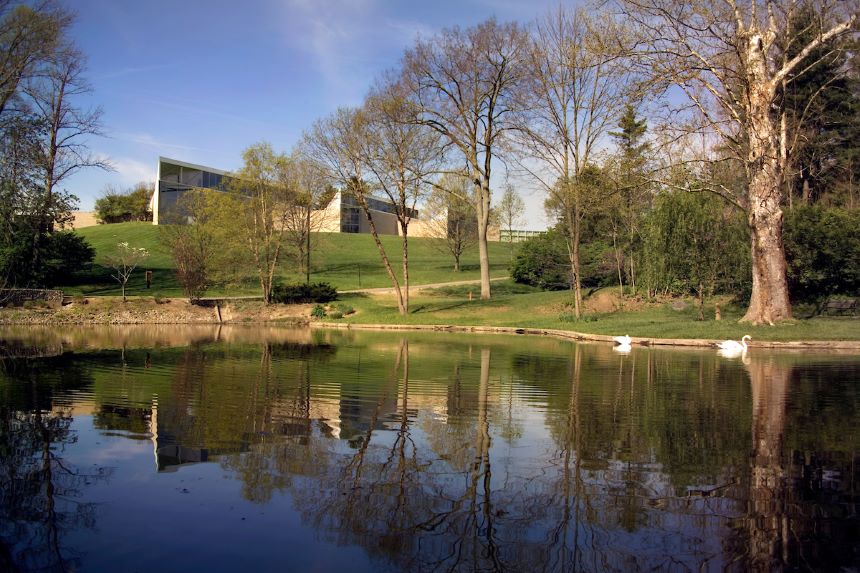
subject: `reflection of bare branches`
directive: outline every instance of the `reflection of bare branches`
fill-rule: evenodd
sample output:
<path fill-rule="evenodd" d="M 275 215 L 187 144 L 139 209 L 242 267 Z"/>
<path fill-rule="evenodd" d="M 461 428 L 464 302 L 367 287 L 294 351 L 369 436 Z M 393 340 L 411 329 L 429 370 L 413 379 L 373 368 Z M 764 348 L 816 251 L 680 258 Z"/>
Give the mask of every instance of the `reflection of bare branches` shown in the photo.
<path fill-rule="evenodd" d="M 71 444 L 77 439 L 71 428 L 72 418 L 67 411 L 43 412 L 37 409 L 25 412 L 5 409 L 0 410 L 0 449 L 4 454 L 0 459 L 0 543 L 4 554 L 0 559 L 0 565 L 14 569 L 61 571 L 73 568 L 77 560 L 72 550 L 63 546 L 63 533 L 67 530 L 84 527 L 91 528 L 95 525 L 95 504 L 80 501 L 84 487 L 96 481 L 107 479 L 112 473 L 109 468 L 98 468 L 95 473 L 85 473 L 73 467 L 60 457 L 57 445 Z M 37 392 L 35 384 L 32 392 Z"/>

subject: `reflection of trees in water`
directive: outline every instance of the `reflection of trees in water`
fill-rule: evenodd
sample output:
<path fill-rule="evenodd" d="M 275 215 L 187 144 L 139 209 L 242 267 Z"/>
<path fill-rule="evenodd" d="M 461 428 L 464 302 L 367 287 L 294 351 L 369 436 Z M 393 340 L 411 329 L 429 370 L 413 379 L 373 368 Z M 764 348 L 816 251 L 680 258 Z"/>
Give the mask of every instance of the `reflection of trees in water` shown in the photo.
<path fill-rule="evenodd" d="M 803 366 L 753 357 L 748 367 L 699 352 L 683 353 L 638 349 L 628 356 L 616 356 L 608 349 L 573 346 L 569 356 L 546 356 L 517 349 L 475 347 L 474 355 L 445 354 L 447 389 L 429 396 L 422 391 L 429 369 L 405 338 L 398 345 L 375 349 L 363 375 L 344 383 L 350 364 L 322 377 L 319 365 L 334 354 L 334 347 L 315 350 L 307 345 L 267 345 L 222 349 L 211 345 L 187 348 L 175 368 L 171 387 L 158 406 L 159 439 L 226 453 L 219 461 L 242 480 L 245 498 L 263 504 L 279 491 L 290 491 L 305 519 L 336 542 L 360 545 L 382 565 L 401 570 L 631 570 L 730 566 L 741 569 L 858 567 L 852 551 L 858 537 L 856 437 L 845 436 L 858 411 L 857 373 L 823 375 L 821 382 L 803 379 Z M 25 492 L 4 487 L 0 533 L 6 540 L 12 497 L 31 499 L 29 514 L 45 516 L 49 491 L 58 540 L 64 527 L 88 525 L 87 514 L 56 494 L 75 496 L 84 485 L 54 462 L 45 474 L 45 440 L 61 445 L 74 439 L 49 388 L 71 385 L 64 378 L 69 363 L 38 361 L 53 366 L 38 375 L 18 368 L 13 375 L 37 378 L 42 386 L 0 385 L 5 405 L 0 456 L 3 477 L 30 474 L 51 483 Z M 139 434 L 148 416 L 104 403 L 96 413 L 97 426 Z M 322 397 L 352 424 L 339 436 L 312 410 Z M 16 440 L 28 442 L 30 465 L 8 462 L 5 451 L 19 447 Z M 50 525 L 38 520 L 39 552 L 50 556 Z M 15 545 L 0 549 L 0 570 L 19 556 Z M 831 384 L 828 403 L 818 401 L 817 384 Z M 518 408 L 527 409 L 532 420 L 518 430 Z M 44 419 L 15 418 L 39 410 Z M 58 541 L 56 555 L 71 559 Z M 379 356 L 388 361 L 383 368 L 371 362 Z"/>
<path fill-rule="evenodd" d="M 280 346 L 275 348 L 267 345 L 262 348 L 259 376 L 248 390 L 248 398 L 243 409 L 246 426 L 244 433 L 248 438 L 248 450 L 240 454 L 222 457 L 221 463 L 224 468 L 234 470 L 243 483 L 243 496 L 250 501 L 261 503 L 268 501 L 275 491 L 281 491 L 291 486 L 296 476 L 314 476 L 318 467 L 327 463 L 327 453 L 323 441 L 311 439 L 323 434 L 325 430 L 311 419 L 311 358 L 326 358 L 334 354 L 334 348 L 323 346 L 316 353 L 312 349 Z M 279 378 L 283 371 L 275 372 L 272 360 L 275 356 L 298 360 L 289 371 L 292 376 Z"/>
<path fill-rule="evenodd" d="M 179 446 L 190 453 L 197 452 L 193 459 L 205 459 L 213 455 L 245 452 L 258 445 L 271 446 L 273 436 L 298 436 L 309 431 L 308 411 L 310 400 L 310 373 L 312 365 L 328 361 L 336 354 L 336 348 L 329 345 L 293 343 L 268 344 L 224 350 L 208 347 L 190 347 L 175 366 L 170 400 L 161 400 L 158 411 L 158 446 L 164 451 L 166 446 Z M 250 484 L 252 476 L 266 474 L 264 466 L 254 470 L 250 465 L 243 473 Z M 259 493 L 248 492 L 249 498 L 260 498 L 269 487 L 262 483 L 258 486 L 248 486 Z M 264 459 L 250 455 L 244 464 L 264 463 Z M 176 463 L 164 457 L 165 463 Z"/>
<path fill-rule="evenodd" d="M 779 524 L 787 502 L 796 503 L 799 511 L 814 516 L 820 500 L 808 504 L 788 481 L 783 492 L 765 494 L 757 489 L 773 481 L 757 478 L 777 468 L 781 450 L 775 439 L 785 421 L 784 402 L 772 386 L 764 395 L 754 381 L 763 375 L 751 367 L 752 388 L 743 382 L 744 368 L 698 352 L 673 358 L 649 351 L 607 360 L 576 346 L 568 360 L 534 365 L 556 384 L 542 396 L 551 449 L 530 454 L 531 466 L 502 457 L 502 449 L 492 447 L 492 435 L 502 436 L 511 417 L 510 405 L 490 379 L 490 350 L 482 349 L 479 360 L 453 359 L 443 410 L 421 411 L 409 378 L 409 345 L 404 339 L 394 360 L 394 366 L 355 425 L 361 433 L 348 435 L 350 445 L 327 438 L 309 422 L 301 440 L 278 439 L 243 454 L 243 479 L 265 481 L 267 492 L 288 487 L 308 522 L 340 544 L 358 544 L 382 563 L 399 570 L 626 570 L 710 567 L 758 567 L 777 545 L 767 523 Z M 526 383 L 533 379 L 523 372 L 541 358 L 517 356 L 516 378 Z M 750 459 L 751 435 L 768 445 Z M 796 527 L 797 544 L 805 544 L 810 532 Z M 851 531 L 843 520 L 836 537 L 847 540 Z M 781 565 L 795 567 L 803 561 L 789 555 Z M 296 412 L 306 403 L 296 394 Z M 525 400 L 538 400 L 531 391 Z"/>
<path fill-rule="evenodd" d="M 856 544 L 860 531 L 857 508 L 860 503 L 860 486 L 857 482 L 856 468 L 860 459 L 855 450 L 845 457 L 824 449 L 838 445 L 851 451 L 851 444 L 827 443 L 827 431 L 815 428 L 817 451 L 786 448 L 785 440 L 793 425 L 802 425 L 806 416 L 814 416 L 816 425 L 829 425 L 835 422 L 827 419 L 828 409 L 840 410 L 845 406 L 830 393 L 831 407 L 809 407 L 809 401 L 816 401 L 815 391 L 804 378 L 804 367 L 798 367 L 772 356 L 753 356 L 748 367 L 753 396 L 752 444 L 746 494 L 748 513 L 735 522 L 735 534 L 727 542 L 727 549 L 745 569 L 759 571 L 807 569 L 824 570 L 857 569 L 860 565 Z M 817 365 L 814 375 L 819 377 L 829 369 L 832 375 L 822 377 L 838 386 L 846 372 L 836 372 L 826 365 Z M 847 401 L 857 403 L 857 390 L 847 393 Z M 843 431 L 853 431 L 845 426 L 846 417 L 839 417 Z M 860 379 L 854 367 L 855 382 Z M 856 409 L 846 419 L 856 415 Z"/>
<path fill-rule="evenodd" d="M 89 383 L 87 376 L 75 377 L 75 367 L 58 371 L 39 362 L 16 365 L 4 373 L 9 383 L 0 385 L 4 392 L 0 399 L 0 570 L 19 570 L 62 571 L 73 570 L 79 560 L 74 550 L 64 545 L 63 536 L 66 532 L 83 527 L 92 528 L 95 524 L 95 504 L 80 501 L 85 487 L 110 475 L 110 469 L 98 468 L 92 473 L 85 473 L 65 461 L 61 455 L 65 447 L 76 442 L 75 433 L 71 430 L 72 418 L 70 410 L 54 404 L 52 388 L 62 386 L 63 380 L 72 380 L 76 386 Z"/>

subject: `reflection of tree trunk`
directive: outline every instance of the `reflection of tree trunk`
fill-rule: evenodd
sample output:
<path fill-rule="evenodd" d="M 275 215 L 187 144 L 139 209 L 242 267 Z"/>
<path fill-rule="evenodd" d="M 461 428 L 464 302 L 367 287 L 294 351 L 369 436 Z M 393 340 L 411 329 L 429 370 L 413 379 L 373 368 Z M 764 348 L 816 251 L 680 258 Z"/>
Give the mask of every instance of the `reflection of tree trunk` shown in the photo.
<path fill-rule="evenodd" d="M 397 513 L 405 507 L 407 499 L 407 485 L 408 467 L 406 451 L 406 446 L 410 438 L 408 414 L 409 376 L 409 354 L 408 341 L 403 338 L 398 355 L 397 362 L 403 364 L 403 379 L 402 402 L 399 431 L 392 449 L 392 457 L 397 456 L 398 469 L 396 473 L 398 477 L 398 492 L 396 504 Z M 399 516 L 391 515 L 392 519 L 396 521 Z"/>
<path fill-rule="evenodd" d="M 783 434 L 785 423 L 785 407 L 791 371 L 790 367 L 779 365 L 773 358 L 753 359 L 748 368 L 751 384 L 753 405 L 752 418 L 752 435 L 753 441 L 750 490 L 750 513 L 748 517 L 750 562 L 750 568 L 754 570 L 769 571 L 785 565 L 789 547 L 797 532 L 791 532 L 790 521 L 785 512 L 785 498 L 788 493 L 786 471 L 782 461 Z"/>
<path fill-rule="evenodd" d="M 494 570 L 498 570 L 500 566 L 497 549 L 494 537 L 494 533 L 491 497 L 491 469 L 489 452 L 491 443 L 489 430 L 488 409 L 488 396 L 490 357 L 491 352 L 489 348 L 483 348 L 481 354 L 481 369 L 478 402 L 478 428 L 476 450 L 475 473 L 475 479 L 477 479 L 477 471 L 482 464 L 483 466 L 484 527 L 486 532 L 487 548 L 487 555 L 494 566 Z"/>
<path fill-rule="evenodd" d="M 574 359 L 568 407 L 566 430 L 562 439 L 562 467 L 561 500 L 562 512 L 560 521 L 553 533 L 550 543 L 557 546 L 557 554 L 554 560 L 554 568 L 564 571 L 576 570 L 579 559 L 578 550 L 579 517 L 573 513 L 578 513 L 578 500 L 582 494 L 579 458 L 580 425 L 579 406 L 582 348 L 577 344 L 574 349 Z M 573 520 L 573 548 L 567 546 L 572 518 Z M 576 460 L 572 461 L 574 452 L 576 452 Z"/>

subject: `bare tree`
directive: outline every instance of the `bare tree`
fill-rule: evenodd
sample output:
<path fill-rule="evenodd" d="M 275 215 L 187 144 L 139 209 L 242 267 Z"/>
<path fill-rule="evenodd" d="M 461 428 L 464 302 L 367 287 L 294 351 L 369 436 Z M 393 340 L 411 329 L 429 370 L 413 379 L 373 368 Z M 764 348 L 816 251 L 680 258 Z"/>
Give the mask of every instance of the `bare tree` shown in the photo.
<path fill-rule="evenodd" d="M 139 247 L 131 247 L 128 242 L 119 242 L 113 252 L 106 256 L 106 261 L 115 273 L 111 276 L 120 283 L 122 294 L 123 302 L 126 302 L 126 285 L 132 273 L 150 254 L 145 248 Z"/>
<path fill-rule="evenodd" d="M 311 262 L 311 253 L 315 246 L 319 231 L 326 225 L 327 209 L 333 198 L 336 191 L 327 182 L 323 167 L 297 150 L 289 158 L 289 177 L 294 199 L 284 214 L 282 231 L 286 242 L 289 246 L 291 258 L 305 275 L 306 284 L 310 282 Z"/>
<path fill-rule="evenodd" d="M 159 225 L 161 242 L 170 253 L 174 261 L 177 279 L 190 303 L 198 300 L 208 288 L 215 272 L 216 260 L 220 248 L 221 222 L 216 204 L 221 200 L 230 200 L 224 194 L 208 189 L 193 189 L 184 194 L 177 202 L 175 212 L 167 215 L 164 222 L 169 224 Z"/>
<path fill-rule="evenodd" d="M 523 221 L 525 208 L 525 204 L 512 185 L 506 184 L 504 192 L 495 209 L 497 215 L 502 225 L 507 229 L 511 258 L 513 261 L 513 229 L 515 225 L 519 225 Z"/>
<path fill-rule="evenodd" d="M 697 123 L 684 126 L 686 131 L 707 134 L 718 138 L 721 147 L 744 166 L 747 184 L 744 194 L 717 186 L 712 190 L 721 194 L 747 214 L 751 240 L 753 286 L 749 307 L 742 320 L 756 324 L 773 322 L 791 318 L 782 235 L 785 167 L 787 163 L 788 136 L 780 125 L 782 113 L 778 91 L 816 63 L 813 53 L 841 35 L 852 32 L 857 23 L 858 5 L 856 1 L 820 0 L 821 13 L 840 14 L 832 22 L 816 21 L 813 37 L 802 44 L 791 59 L 781 57 L 778 39 L 784 44 L 792 42 L 786 36 L 799 12 L 799 1 L 793 0 L 616 0 L 620 9 L 638 29 L 636 48 L 643 68 L 656 79 L 679 90 L 687 97 L 684 109 L 673 109 L 677 126 L 679 111 L 693 111 L 688 116 Z"/>
<path fill-rule="evenodd" d="M 35 162 L 42 177 L 40 198 L 36 206 L 33 234 L 34 257 L 33 268 L 38 268 L 41 256 L 40 242 L 47 232 L 53 231 L 54 220 L 51 216 L 56 202 L 57 186 L 67 178 L 82 169 L 89 167 L 112 169 L 108 161 L 91 153 L 87 145 L 88 137 L 101 135 L 101 112 L 100 108 L 84 109 L 76 105 L 74 100 L 92 91 L 83 76 L 85 61 L 83 55 L 69 45 L 55 53 L 38 76 L 33 77 L 23 88 L 33 117 L 41 126 L 41 136 L 38 140 L 38 156 Z"/>
<path fill-rule="evenodd" d="M 403 79 L 411 90 L 418 120 L 432 128 L 442 135 L 446 143 L 461 154 L 473 181 L 477 223 L 482 299 L 490 299 L 490 277 L 487 238 L 490 221 L 492 160 L 496 156 L 501 139 L 510 126 L 509 116 L 515 105 L 513 94 L 521 74 L 526 38 L 525 32 L 515 23 L 501 24 L 492 19 L 465 30 L 455 28 L 446 30 L 429 40 L 420 40 L 403 57 Z"/>
<path fill-rule="evenodd" d="M 630 88 L 628 71 L 621 65 L 616 51 L 607 49 L 601 34 L 606 34 L 615 26 L 611 20 L 590 17 L 581 7 L 570 11 L 560 7 L 537 23 L 528 49 L 527 64 L 528 74 L 519 91 L 521 113 L 517 114 L 517 143 L 524 160 L 519 163 L 548 193 L 548 203 L 565 226 L 573 283 L 575 316 L 580 317 L 582 313 L 582 294 L 580 264 L 580 245 L 583 221 L 593 200 L 584 193 L 595 190 L 595 186 L 583 181 L 587 170 L 592 167 L 603 138 L 622 113 L 618 102 L 627 100 Z"/>
<path fill-rule="evenodd" d="M 305 134 L 302 145 L 308 155 L 325 165 L 333 182 L 341 187 L 342 192 L 345 196 L 354 198 L 359 204 L 367 219 L 375 243 L 398 300 L 399 312 L 404 316 L 408 310 L 406 297 L 379 236 L 370 205 L 371 190 L 364 177 L 370 174 L 366 167 L 367 149 L 363 138 L 371 136 L 365 111 L 341 107 L 333 114 L 316 122 L 309 132 Z"/>
<path fill-rule="evenodd" d="M 474 202 L 471 197 L 472 185 L 467 176 L 447 173 L 440 178 L 424 205 L 423 219 L 431 236 L 439 239 L 440 250 L 451 254 L 454 260 L 453 270 L 458 273 L 461 269 L 461 256 L 477 243 L 477 227 Z"/>
<path fill-rule="evenodd" d="M 390 79 L 379 83 L 367 99 L 363 108 L 364 128 L 359 148 L 362 161 L 374 179 L 374 183 L 393 204 L 401 238 L 403 297 L 400 302 L 401 314 L 408 313 L 409 299 L 408 232 L 409 224 L 416 212 L 417 203 L 429 192 L 428 178 L 442 162 L 442 149 L 438 133 L 416 120 L 414 113 L 415 109 L 408 100 L 408 94 L 402 82 Z"/>

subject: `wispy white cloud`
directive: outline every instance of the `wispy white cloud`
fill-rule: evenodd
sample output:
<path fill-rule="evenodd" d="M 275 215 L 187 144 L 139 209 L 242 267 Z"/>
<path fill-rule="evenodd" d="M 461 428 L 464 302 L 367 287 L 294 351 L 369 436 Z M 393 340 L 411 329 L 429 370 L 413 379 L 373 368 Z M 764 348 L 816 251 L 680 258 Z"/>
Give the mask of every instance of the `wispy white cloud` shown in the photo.
<path fill-rule="evenodd" d="M 213 117 L 223 120 L 235 121 L 244 124 L 252 123 L 259 124 L 262 122 L 258 119 L 242 116 L 203 106 L 199 100 L 184 100 L 180 98 L 166 99 L 168 98 L 158 98 L 144 97 L 139 100 L 144 104 L 162 107 L 191 114 Z"/>
<path fill-rule="evenodd" d="M 95 80 L 113 79 L 126 76 L 142 74 L 174 68 L 180 66 L 180 62 L 171 62 L 171 63 L 143 66 L 138 66 L 126 67 L 100 74 L 94 77 Z"/>
<path fill-rule="evenodd" d="M 112 157 L 102 154 L 102 157 L 108 160 L 115 170 L 115 176 L 124 185 L 133 185 L 142 181 L 155 181 L 157 175 L 155 161 L 151 164 L 146 163 L 127 157 Z"/>
<path fill-rule="evenodd" d="M 158 138 L 148 133 L 118 133 L 114 135 L 114 139 L 122 140 L 141 145 L 154 148 L 158 150 L 168 149 L 186 151 L 212 151 L 205 149 L 192 146 L 169 142 Z"/>
<path fill-rule="evenodd" d="M 381 70 L 395 65 L 401 51 L 419 35 L 426 36 L 435 32 L 431 26 L 414 20 L 394 18 L 386 14 L 385 6 L 377 0 L 335 0 L 323 2 L 312 0 L 285 0 L 279 4 L 278 15 L 284 39 L 291 48 L 301 50 L 312 59 L 314 68 L 327 90 L 338 103 L 357 103 L 363 96 L 374 76 Z"/>

